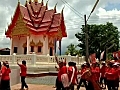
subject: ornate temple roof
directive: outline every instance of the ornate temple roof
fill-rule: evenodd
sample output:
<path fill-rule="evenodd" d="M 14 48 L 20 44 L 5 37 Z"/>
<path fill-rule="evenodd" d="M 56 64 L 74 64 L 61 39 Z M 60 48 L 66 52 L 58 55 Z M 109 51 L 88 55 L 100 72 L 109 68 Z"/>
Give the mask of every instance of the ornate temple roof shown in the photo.
<path fill-rule="evenodd" d="M 66 29 L 64 21 L 63 11 L 62 9 L 61 13 L 57 13 L 56 11 L 56 7 L 57 3 L 54 8 L 55 9 L 48 10 L 48 1 L 45 6 L 42 0 L 40 4 L 38 1 L 39 0 L 34 0 L 33 2 L 31 0 L 27 1 L 26 1 L 25 5 L 21 5 L 19 1 L 16 9 L 16 10 L 9 26 L 8 25 L 8 30 L 6 32 L 6 36 L 10 37 L 13 32 L 14 29 L 17 28 L 17 24 L 18 24 L 18 18 L 20 22 L 19 23 L 25 23 L 23 24 L 18 25 L 18 26 L 24 27 L 22 26 L 26 25 L 24 26 L 31 32 L 29 33 L 38 34 L 51 34 L 49 35 L 54 34 L 60 34 L 61 31 L 62 37 L 66 37 L 67 36 Z M 20 18 L 21 17 L 23 18 Z"/>

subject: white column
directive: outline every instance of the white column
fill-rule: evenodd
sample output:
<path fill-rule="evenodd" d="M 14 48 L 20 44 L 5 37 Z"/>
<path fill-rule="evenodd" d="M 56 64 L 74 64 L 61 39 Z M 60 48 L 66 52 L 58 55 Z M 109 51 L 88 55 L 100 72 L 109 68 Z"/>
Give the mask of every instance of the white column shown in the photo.
<path fill-rule="evenodd" d="M 30 39 L 29 41 L 29 36 L 27 36 L 27 54 L 29 54 L 29 45 Z"/>
<path fill-rule="evenodd" d="M 12 55 L 13 51 L 13 40 L 12 42 L 13 39 L 11 37 L 10 42 L 10 47 L 11 45 L 10 51 L 10 55 Z"/>

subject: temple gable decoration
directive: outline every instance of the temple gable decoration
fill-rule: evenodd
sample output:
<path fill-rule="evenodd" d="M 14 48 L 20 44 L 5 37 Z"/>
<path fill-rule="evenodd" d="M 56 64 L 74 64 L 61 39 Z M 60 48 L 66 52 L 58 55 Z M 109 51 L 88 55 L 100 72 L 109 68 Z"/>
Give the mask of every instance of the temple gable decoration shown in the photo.
<path fill-rule="evenodd" d="M 50 49 L 50 47 L 54 48 L 54 43 L 53 45 L 52 41 L 50 41 L 48 46 Z"/>
<path fill-rule="evenodd" d="M 41 46 L 42 48 L 43 44 L 39 39 L 39 42 L 35 45 L 38 46 L 36 47 Z"/>
<path fill-rule="evenodd" d="M 26 47 L 27 47 L 27 40 L 24 44 L 23 42 L 23 48 Z"/>
<path fill-rule="evenodd" d="M 33 40 L 33 38 L 31 42 L 30 41 L 30 46 L 35 46 L 35 44 Z"/>

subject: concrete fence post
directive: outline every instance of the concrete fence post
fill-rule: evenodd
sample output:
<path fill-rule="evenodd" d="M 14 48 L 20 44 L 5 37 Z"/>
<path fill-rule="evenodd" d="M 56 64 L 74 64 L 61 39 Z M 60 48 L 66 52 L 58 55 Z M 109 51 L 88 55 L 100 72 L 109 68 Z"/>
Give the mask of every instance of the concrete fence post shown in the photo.
<path fill-rule="evenodd" d="M 70 62 L 71 60 L 71 55 L 69 53 L 66 59 L 67 59 L 67 62 Z"/>
<path fill-rule="evenodd" d="M 51 56 L 48 54 L 47 55 L 48 63 L 49 65 L 50 59 L 49 57 Z"/>
<path fill-rule="evenodd" d="M 36 65 L 36 62 L 37 56 L 34 52 L 33 54 L 33 57 L 31 63 L 32 65 Z"/>
<path fill-rule="evenodd" d="M 16 60 L 15 59 L 16 53 L 13 53 L 12 58 L 12 64 L 16 64 L 14 63 L 18 61 Z"/>

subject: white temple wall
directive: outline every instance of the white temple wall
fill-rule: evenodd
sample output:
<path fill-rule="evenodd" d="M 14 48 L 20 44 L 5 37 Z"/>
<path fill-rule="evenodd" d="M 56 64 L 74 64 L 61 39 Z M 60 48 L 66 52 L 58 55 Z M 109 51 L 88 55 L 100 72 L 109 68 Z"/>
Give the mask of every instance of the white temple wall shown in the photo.
<path fill-rule="evenodd" d="M 31 35 L 30 38 L 30 43 L 33 39 L 33 41 L 36 45 L 39 41 L 39 40 L 43 43 L 42 52 L 40 53 L 39 54 L 37 49 L 39 48 L 36 46 L 34 48 L 34 52 L 38 54 L 46 55 L 49 54 L 48 51 L 48 37 L 47 35 L 44 39 L 43 35 Z"/>
<path fill-rule="evenodd" d="M 16 37 L 14 37 L 12 38 L 13 42 L 12 41 L 13 45 L 12 47 L 13 49 L 13 54 L 14 52 L 14 47 L 17 47 L 17 54 L 23 54 L 24 52 L 23 44 L 26 42 L 26 37 L 20 37 L 22 38 Z"/>

